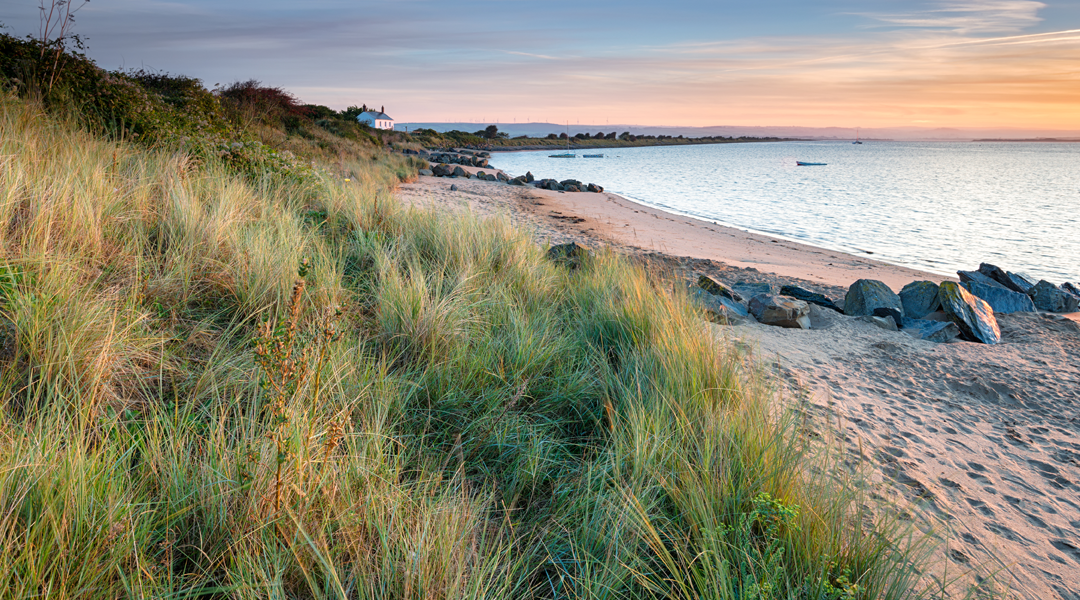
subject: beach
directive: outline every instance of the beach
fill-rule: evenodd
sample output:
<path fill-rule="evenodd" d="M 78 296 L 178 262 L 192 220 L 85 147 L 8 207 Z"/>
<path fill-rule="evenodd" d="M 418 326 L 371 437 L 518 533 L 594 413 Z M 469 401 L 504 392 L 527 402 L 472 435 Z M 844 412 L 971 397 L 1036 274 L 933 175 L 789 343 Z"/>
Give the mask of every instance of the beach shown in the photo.
<path fill-rule="evenodd" d="M 813 306 L 810 330 L 791 330 L 757 324 L 732 327 L 702 323 L 713 334 L 740 346 L 777 374 L 792 405 L 810 416 L 810 428 L 841 441 L 846 462 L 867 476 L 876 496 L 909 515 L 918 530 L 931 532 L 942 543 L 923 584 L 947 588 L 952 598 L 990 578 L 1012 598 L 1075 600 L 1080 598 L 1080 339 L 1080 314 L 1018 313 L 998 316 L 1003 341 L 993 346 L 957 341 L 938 345 Z M 689 280 L 703 274 L 728 284 L 740 281 L 796 284 L 841 300 L 848 285 L 861 278 L 881 280 L 895 291 L 913 280 L 944 281 L 947 277 L 741 230 L 659 211 L 608 193 L 568 193 L 475 180 L 423 177 L 400 186 L 396 195 L 404 203 L 441 210 L 467 210 L 482 216 L 503 216 L 544 244 L 574 242 L 594 249 L 610 248 Z"/>

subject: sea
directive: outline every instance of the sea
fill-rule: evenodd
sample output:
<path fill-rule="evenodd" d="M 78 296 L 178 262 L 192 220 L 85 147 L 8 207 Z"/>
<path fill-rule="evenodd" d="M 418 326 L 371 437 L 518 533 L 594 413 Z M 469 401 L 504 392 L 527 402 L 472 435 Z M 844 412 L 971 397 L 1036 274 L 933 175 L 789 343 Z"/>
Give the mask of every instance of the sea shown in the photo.
<path fill-rule="evenodd" d="M 644 205 L 706 221 L 954 277 L 957 270 L 976 270 L 982 261 L 1054 283 L 1080 282 L 1080 143 L 1020 142 L 890 142 L 869 140 L 860 145 L 848 142 L 820 141 L 744 143 L 602 149 L 604 157 L 564 159 L 548 158 L 555 150 L 493 153 L 491 163 L 513 177 L 531 171 L 536 178 L 572 179 L 595 183 L 614 193 Z M 796 161 L 826 163 L 822 166 L 796 166 Z"/>

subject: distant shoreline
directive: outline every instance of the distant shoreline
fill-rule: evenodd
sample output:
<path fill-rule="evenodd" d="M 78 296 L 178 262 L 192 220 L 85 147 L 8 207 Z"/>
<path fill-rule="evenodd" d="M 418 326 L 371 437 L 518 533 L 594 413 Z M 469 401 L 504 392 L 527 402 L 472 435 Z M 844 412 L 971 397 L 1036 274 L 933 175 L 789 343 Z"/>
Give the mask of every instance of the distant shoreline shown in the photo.
<path fill-rule="evenodd" d="M 986 138 L 971 140 L 974 142 L 1016 142 L 1039 143 L 1075 143 L 1080 142 L 1080 138 Z"/>

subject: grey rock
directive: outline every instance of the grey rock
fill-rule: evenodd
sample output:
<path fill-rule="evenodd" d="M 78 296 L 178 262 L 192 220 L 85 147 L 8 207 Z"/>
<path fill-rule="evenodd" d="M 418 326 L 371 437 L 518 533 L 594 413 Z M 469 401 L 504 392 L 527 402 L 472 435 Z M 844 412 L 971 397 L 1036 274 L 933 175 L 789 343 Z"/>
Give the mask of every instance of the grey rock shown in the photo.
<path fill-rule="evenodd" d="M 996 266 L 988 263 L 981 263 L 977 271 L 989 277 L 1011 291 L 1022 293 L 1026 293 L 1026 290 L 1016 283 L 1009 277 L 1007 272 Z"/>
<path fill-rule="evenodd" d="M 758 282 L 748 282 L 744 280 L 740 280 L 731 285 L 731 289 L 744 298 L 751 298 L 757 295 L 762 294 L 772 295 L 776 292 L 771 284 Z"/>
<path fill-rule="evenodd" d="M 930 313 L 940 309 L 939 290 L 938 285 L 930 281 L 915 281 L 904 286 L 898 295 L 901 300 L 904 315 L 914 319 L 919 319 Z"/>
<path fill-rule="evenodd" d="M 915 338 L 938 343 L 944 343 L 960 335 L 960 330 L 956 324 L 950 321 L 944 322 L 932 320 L 903 318 L 902 323 L 902 331 Z"/>
<path fill-rule="evenodd" d="M 950 320 L 958 326 L 962 339 L 989 344 L 997 344 L 1001 339 L 1001 333 L 992 309 L 986 302 L 974 296 L 956 282 L 943 282 L 940 287 L 940 295 L 943 310 Z"/>
<path fill-rule="evenodd" d="M 493 174 L 488 173 L 484 178 L 486 181 L 493 182 L 498 181 L 498 178 Z"/>
<path fill-rule="evenodd" d="M 573 270 L 580 266 L 584 260 L 589 259 L 590 253 L 588 249 L 573 242 L 569 243 L 553 246 L 547 251 L 547 258 L 558 264 L 566 266 Z"/>
<path fill-rule="evenodd" d="M 1011 290 L 988 286 L 977 282 L 966 282 L 961 284 L 965 289 L 975 296 L 987 302 L 996 314 L 1005 314 L 1017 312 L 1035 312 L 1035 307 L 1030 297 L 1023 293 Z"/>
<path fill-rule="evenodd" d="M 844 308 L 844 314 L 851 316 L 861 316 L 872 315 L 875 308 L 893 308 L 903 313 L 903 308 L 900 298 L 885 284 L 879 280 L 861 279 L 851 285 L 845 297 Z"/>
<path fill-rule="evenodd" d="M 444 163 L 441 163 L 433 167 L 433 173 L 435 176 L 444 177 L 452 175 L 453 169 L 449 165 Z"/>
<path fill-rule="evenodd" d="M 898 329 L 895 322 L 892 318 L 870 315 L 857 316 L 857 320 L 871 324 L 888 331 L 897 331 Z"/>
<path fill-rule="evenodd" d="M 798 286 L 790 285 L 783 285 L 780 290 L 780 295 L 792 297 L 797 299 L 842 313 L 842 310 L 833 300 L 822 294 L 807 290 Z"/>
<path fill-rule="evenodd" d="M 961 282 L 970 282 L 972 281 L 995 287 L 999 287 L 1003 289 L 1008 289 L 1003 285 L 990 277 L 978 271 L 965 271 L 961 270 L 957 272 Z"/>
<path fill-rule="evenodd" d="M 526 185 L 526 183 L 522 177 L 515 177 L 509 181 L 509 184 L 512 185 L 518 186 L 522 186 Z"/>
<path fill-rule="evenodd" d="M 574 179 L 567 179 L 559 182 L 562 186 L 575 186 L 580 187 L 582 184 L 582 182 Z"/>
<path fill-rule="evenodd" d="M 527 171 L 527 172 L 524 177 L 525 177 L 525 182 L 527 183 L 531 183 L 535 180 L 533 175 L 531 171 Z"/>
<path fill-rule="evenodd" d="M 892 319 L 897 328 L 901 328 L 902 324 L 903 315 L 901 311 L 895 308 L 889 307 L 878 307 L 873 310 L 873 316 L 888 318 Z"/>
<path fill-rule="evenodd" d="M 593 183 L 589 183 L 586 188 L 589 192 L 599 193 L 603 192 L 603 187 Z"/>
<path fill-rule="evenodd" d="M 457 177 L 468 177 L 469 173 L 464 169 L 460 166 L 455 166 L 452 171 L 452 176 Z"/>
<path fill-rule="evenodd" d="M 417 173 L 421 176 L 433 176 L 434 174 L 432 170 L 430 169 L 420 169 Z"/>
<path fill-rule="evenodd" d="M 757 322 L 743 305 L 728 298 L 711 294 L 694 284 L 690 282 L 687 287 L 690 300 L 697 308 L 703 312 L 708 320 L 721 325 L 740 325 Z"/>
<path fill-rule="evenodd" d="M 1080 288 L 1073 284 L 1074 283 L 1066 282 L 1061 285 L 1061 287 L 1063 290 L 1079 298 L 1080 298 Z"/>
<path fill-rule="evenodd" d="M 736 292 L 724 285 L 702 274 L 697 281 L 696 285 L 707 292 L 713 295 L 722 296 L 737 302 L 742 302 L 743 298 Z"/>
<path fill-rule="evenodd" d="M 1080 308 L 1080 299 L 1046 280 L 1040 280 L 1029 293 L 1036 308 L 1045 311 L 1063 313 L 1077 312 Z"/>
<path fill-rule="evenodd" d="M 1036 282 L 1028 276 L 1020 273 L 1006 272 L 1006 277 L 1024 293 L 1029 294 L 1031 289 L 1033 288 Z"/>
<path fill-rule="evenodd" d="M 760 323 L 787 328 L 794 328 L 809 329 L 811 325 L 809 314 L 809 304 L 803 301 L 792 298 L 767 294 L 758 294 L 749 300 L 749 311 Z"/>
<path fill-rule="evenodd" d="M 450 191 L 456 191 L 458 190 L 458 186 L 456 184 L 452 184 L 450 187 Z"/>
<path fill-rule="evenodd" d="M 504 173 L 500 171 L 496 173 L 497 180 L 505 182 L 509 181 L 509 177 Z"/>

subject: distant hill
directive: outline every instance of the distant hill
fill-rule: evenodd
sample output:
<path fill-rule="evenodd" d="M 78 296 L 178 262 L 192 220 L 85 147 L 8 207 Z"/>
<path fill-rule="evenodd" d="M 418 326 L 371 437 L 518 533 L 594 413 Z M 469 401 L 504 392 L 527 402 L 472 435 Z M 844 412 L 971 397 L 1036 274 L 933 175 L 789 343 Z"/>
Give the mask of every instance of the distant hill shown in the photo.
<path fill-rule="evenodd" d="M 856 128 L 846 127 L 758 126 L 724 125 L 699 127 L 615 124 L 577 124 L 569 126 L 569 134 L 603 132 L 607 133 L 628 131 L 636 135 L 662 135 L 694 137 L 741 137 L 775 137 L 829 140 L 850 140 L 856 137 Z M 999 140 L 1032 140 L 1047 141 L 1040 138 L 1054 138 L 1064 141 L 1080 140 L 1080 130 L 1035 130 L 996 128 L 957 128 L 893 127 L 889 128 L 859 128 L 859 135 L 861 139 L 962 141 L 994 139 Z M 542 137 L 552 133 L 559 134 L 567 131 L 566 124 L 546 123 L 495 123 L 500 131 L 512 137 L 524 135 L 531 137 Z M 398 122 L 395 128 L 400 131 L 427 128 L 442 132 L 454 130 L 473 132 L 484 129 L 489 123 L 437 122 Z"/>

